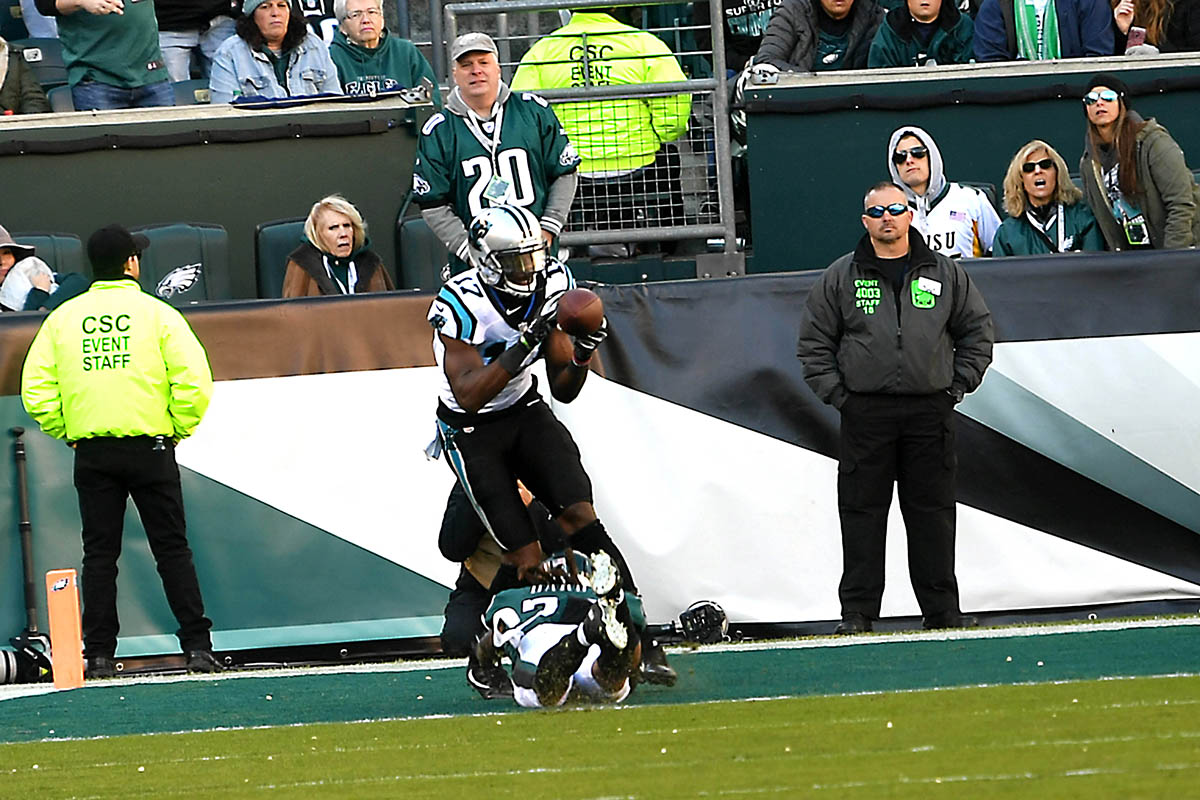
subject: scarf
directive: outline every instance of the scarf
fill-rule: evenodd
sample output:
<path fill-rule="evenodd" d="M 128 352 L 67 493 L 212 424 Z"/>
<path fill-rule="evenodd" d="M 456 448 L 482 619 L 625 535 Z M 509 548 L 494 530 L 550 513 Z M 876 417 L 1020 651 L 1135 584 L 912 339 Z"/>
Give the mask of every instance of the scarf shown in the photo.
<path fill-rule="evenodd" d="M 1058 30 L 1055 0 L 1046 0 L 1040 11 L 1038 7 L 1041 3 L 1034 0 L 1014 0 L 1015 24 L 1019 59 L 1040 60 L 1057 59 L 1061 57 L 1061 49 Z"/>

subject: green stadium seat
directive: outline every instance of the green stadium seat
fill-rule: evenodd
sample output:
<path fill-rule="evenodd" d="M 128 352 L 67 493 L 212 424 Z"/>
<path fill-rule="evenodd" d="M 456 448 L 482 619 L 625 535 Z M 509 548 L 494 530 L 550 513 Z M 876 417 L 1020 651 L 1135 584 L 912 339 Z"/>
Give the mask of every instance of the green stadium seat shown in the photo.
<path fill-rule="evenodd" d="M 150 241 L 150 246 L 142 256 L 140 282 L 144 289 L 177 307 L 184 307 L 206 301 L 231 299 L 228 236 L 224 228 L 218 225 L 199 223 L 169 223 L 131 228 L 131 232 L 144 234 Z"/>
<path fill-rule="evenodd" d="M 207 104 L 211 102 L 208 79 L 192 79 L 172 84 L 176 106 Z"/>
<path fill-rule="evenodd" d="M 397 261 L 396 272 L 398 289 L 418 289 L 426 291 L 437 291 L 442 285 L 441 273 L 449 258 L 448 250 L 428 226 L 411 200 L 411 192 L 405 196 L 398 215 L 395 238 Z"/>
<path fill-rule="evenodd" d="M 71 112 L 75 111 L 72 94 L 69 86 L 62 85 L 49 89 L 46 93 L 52 112 L 58 113 Z"/>
<path fill-rule="evenodd" d="M 15 233 L 12 238 L 17 243 L 30 245 L 36 247 L 36 256 L 45 262 L 56 272 L 90 274 L 90 269 L 84 259 L 82 242 L 78 236 L 72 233 L 43 232 Z"/>
<path fill-rule="evenodd" d="M 56 38 L 25 38 L 15 41 L 10 40 L 10 44 L 23 50 L 24 58 L 40 85 L 46 90 L 68 84 L 67 69 L 63 59 L 61 42 Z"/>
<path fill-rule="evenodd" d="M 302 217 L 260 223 L 255 229 L 255 266 L 258 297 L 264 299 L 282 297 L 282 290 L 288 256 L 304 239 L 304 227 L 306 219 Z"/>

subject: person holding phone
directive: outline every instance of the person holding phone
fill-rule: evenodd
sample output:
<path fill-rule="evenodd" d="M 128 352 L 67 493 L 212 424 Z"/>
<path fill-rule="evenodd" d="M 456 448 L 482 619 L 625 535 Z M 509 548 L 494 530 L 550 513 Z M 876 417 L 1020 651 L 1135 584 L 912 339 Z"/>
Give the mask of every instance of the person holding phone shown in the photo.
<path fill-rule="evenodd" d="M 1162 52 L 1175 52 L 1200 50 L 1200 0 L 1111 0 L 1114 24 L 1116 31 L 1115 54 L 1140 55 L 1150 55 Z"/>
<path fill-rule="evenodd" d="M 1082 100 L 1087 123 L 1084 152 L 1080 164 L 1085 199 L 1095 215 L 1109 250 L 1152 249 L 1174 249 L 1192 247 L 1200 240 L 1200 194 L 1180 147 L 1155 119 L 1143 119 L 1131 108 L 1128 87 L 1120 78 L 1110 74 L 1097 74 L 1087 83 Z"/>

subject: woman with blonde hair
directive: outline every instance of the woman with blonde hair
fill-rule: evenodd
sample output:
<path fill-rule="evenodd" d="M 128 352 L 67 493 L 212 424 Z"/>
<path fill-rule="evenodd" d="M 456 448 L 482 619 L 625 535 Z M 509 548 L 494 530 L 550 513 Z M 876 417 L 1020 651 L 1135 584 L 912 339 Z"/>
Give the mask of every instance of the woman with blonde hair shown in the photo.
<path fill-rule="evenodd" d="M 289 255 L 282 293 L 284 298 L 337 294 L 354 294 L 392 290 L 394 284 L 380 257 L 371 249 L 364 220 L 356 208 L 342 196 L 335 194 L 323 198 L 313 205 L 305 224 L 305 241 Z"/>
<path fill-rule="evenodd" d="M 1094 216 L 1088 206 L 1082 202 L 1082 192 L 1068 179 L 1066 162 L 1053 147 L 1041 140 L 1033 140 L 1021 147 L 1010 163 L 1003 183 L 1005 219 L 1001 224 L 993 242 L 993 256 L 1050 254 L 1074 251 L 1099 251 L 1104 249 L 1104 241 Z"/>

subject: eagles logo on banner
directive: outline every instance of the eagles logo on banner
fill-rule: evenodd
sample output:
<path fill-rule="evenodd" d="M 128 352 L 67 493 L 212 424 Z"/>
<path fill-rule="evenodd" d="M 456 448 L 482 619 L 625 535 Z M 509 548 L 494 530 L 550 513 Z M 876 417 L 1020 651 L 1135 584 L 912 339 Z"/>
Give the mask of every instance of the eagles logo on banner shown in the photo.
<path fill-rule="evenodd" d="M 202 263 L 198 262 L 174 268 L 155 287 L 155 295 L 163 299 L 167 299 L 191 289 L 195 286 L 202 274 Z"/>

